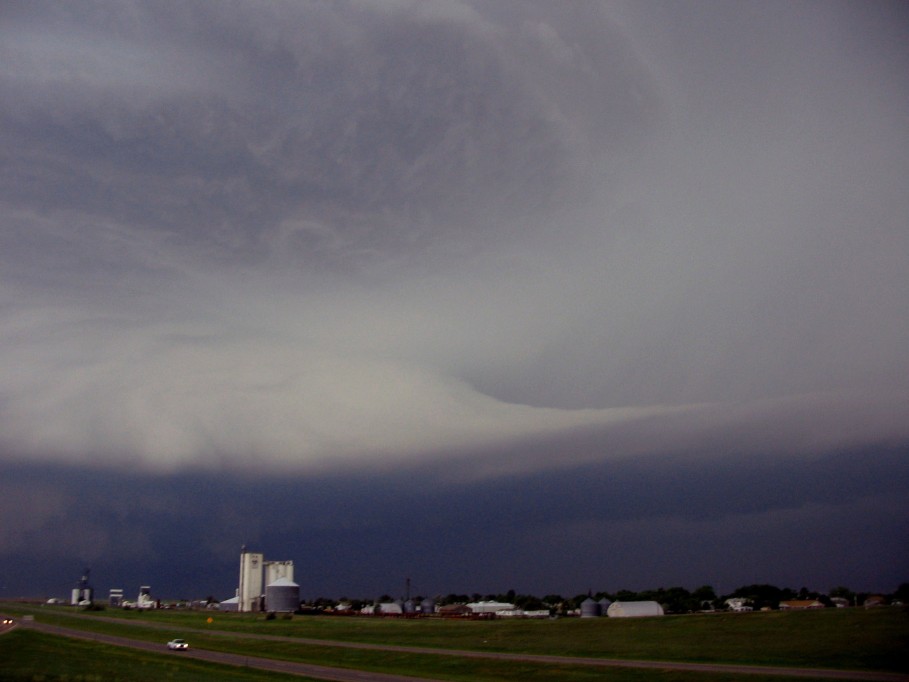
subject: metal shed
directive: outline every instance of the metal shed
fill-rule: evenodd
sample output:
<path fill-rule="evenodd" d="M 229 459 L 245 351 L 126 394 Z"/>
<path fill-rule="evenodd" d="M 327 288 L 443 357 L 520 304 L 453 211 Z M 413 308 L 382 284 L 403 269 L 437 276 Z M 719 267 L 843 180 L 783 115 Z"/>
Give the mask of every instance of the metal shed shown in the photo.
<path fill-rule="evenodd" d="M 239 603 L 240 599 L 238 595 L 234 597 L 220 602 L 218 608 L 221 611 L 230 611 L 234 612 L 239 610 Z"/>

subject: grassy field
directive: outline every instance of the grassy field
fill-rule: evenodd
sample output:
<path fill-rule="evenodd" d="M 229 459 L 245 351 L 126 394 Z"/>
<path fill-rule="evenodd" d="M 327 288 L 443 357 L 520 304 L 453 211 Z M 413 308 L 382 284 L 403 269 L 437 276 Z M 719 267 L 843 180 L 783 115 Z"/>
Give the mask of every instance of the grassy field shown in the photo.
<path fill-rule="evenodd" d="M 164 680 L 179 682 L 201 681 L 236 682 L 272 682 L 310 679 L 304 677 L 292 676 L 194 661 L 178 655 L 139 652 L 106 645 L 53 636 L 26 630 L 20 630 L 0 637 L 0 682 L 148 682 Z M 400 673 L 440 680 L 508 681 L 529 680 L 536 682 L 590 682 L 607 678 L 612 682 L 646 682 L 657 678 L 662 682 L 695 682 L 705 679 L 704 673 L 687 673 L 665 670 L 594 669 L 577 666 L 546 666 L 508 662 L 476 661 L 448 658 L 415 664 L 413 657 L 389 655 L 364 661 L 352 658 L 334 661 L 334 665 Z M 706 678 L 713 682 L 784 682 L 791 677 L 714 674 Z"/>
<path fill-rule="evenodd" d="M 112 610 L 75 617 L 70 609 L 39 607 L 30 609 L 38 620 L 161 642 L 175 636 L 185 636 L 197 647 L 330 665 L 397 672 L 440 679 L 541 680 L 573 680 L 602 679 L 605 670 L 570 666 L 531 665 L 471 660 L 454 657 L 357 650 L 244 638 L 250 634 L 457 649 L 672 661 L 730 663 L 909 672 L 909 612 L 892 608 L 865 611 L 853 609 L 790 613 L 723 614 L 639 619 L 563 619 L 556 621 L 487 621 L 393 620 L 350 618 L 310 617 L 268 621 L 252 615 L 170 611 L 137 613 Z M 613 680 L 695 680 L 703 675 L 649 671 L 608 671 Z M 711 680 L 734 679 L 727 676 L 711 675 Z M 735 678 L 757 680 L 754 676 Z"/>
<path fill-rule="evenodd" d="M 194 682 L 200 680 L 217 680 L 227 682 L 274 682 L 306 679 L 297 677 L 182 659 L 173 656 L 159 655 L 89 642 L 68 639 L 20 629 L 0 637 L 0 679 L 4 682 L 157 682 L 164 680 L 179 682 Z"/>

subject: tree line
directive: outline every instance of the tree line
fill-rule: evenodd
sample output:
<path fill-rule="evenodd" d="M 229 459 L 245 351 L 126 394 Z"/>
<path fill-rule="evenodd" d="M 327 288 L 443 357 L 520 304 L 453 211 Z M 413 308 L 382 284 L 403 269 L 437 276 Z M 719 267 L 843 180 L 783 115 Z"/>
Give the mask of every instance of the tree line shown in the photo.
<path fill-rule="evenodd" d="M 753 584 L 740 587 L 728 594 L 719 595 L 711 585 L 705 585 L 691 591 L 683 587 L 660 588 L 640 591 L 627 590 L 590 592 L 567 597 L 557 594 L 540 596 L 518 593 L 513 590 L 495 594 L 463 594 L 453 593 L 430 597 L 437 606 L 485 601 L 507 602 L 524 611 L 549 610 L 554 614 L 574 612 L 587 599 L 617 601 L 655 601 L 662 605 L 666 613 L 686 613 L 727 609 L 727 599 L 742 599 L 756 610 L 764 608 L 777 609 L 781 601 L 800 600 L 815 600 L 829 607 L 835 606 L 834 598 L 844 599 L 851 605 L 861 605 L 871 596 L 882 596 L 887 604 L 909 604 L 909 583 L 902 583 L 894 592 L 885 594 L 853 591 L 840 585 L 823 594 L 803 587 L 798 590 L 766 584 Z M 352 599 L 345 597 L 335 600 L 322 597 L 304 602 L 307 607 L 317 610 L 330 610 L 343 603 L 356 610 L 370 604 L 391 602 L 395 599 L 386 593 L 377 599 Z M 411 600 L 418 605 L 423 601 L 424 596 L 416 596 Z"/>

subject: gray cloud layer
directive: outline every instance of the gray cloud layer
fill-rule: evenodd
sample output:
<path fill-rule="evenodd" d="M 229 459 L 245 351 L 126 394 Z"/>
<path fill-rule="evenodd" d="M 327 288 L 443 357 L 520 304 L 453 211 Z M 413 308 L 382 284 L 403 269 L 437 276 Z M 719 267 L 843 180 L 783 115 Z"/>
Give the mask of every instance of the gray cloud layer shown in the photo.
<path fill-rule="evenodd" d="M 578 3 L 397 0 L 385 2 L 5 3 L 0 10 L 0 470 L 0 552 L 10 567 L 2 593 L 63 592 L 84 564 L 95 567 L 99 588 L 151 581 L 161 593 L 232 592 L 239 544 L 298 561 L 306 595 L 389 593 L 408 574 L 423 591 L 573 591 L 712 582 L 721 590 L 755 581 L 890 590 L 909 570 L 905 546 L 909 383 L 909 16 L 903 3 Z"/>
<path fill-rule="evenodd" d="M 556 12 L 545 3 L 440 3 L 14 4 L 3 10 L 0 80 L 3 166 L 0 320 L 0 410 L 5 458 L 133 465 L 165 470 L 193 466 L 306 470 L 456 457 L 527 443 L 527 454 L 487 463 L 490 470 L 516 470 L 674 451 L 694 456 L 730 439 L 739 454 L 782 451 L 793 454 L 905 439 L 909 336 L 907 60 L 905 11 L 898 5 L 748 5 L 578 4 Z M 530 445 L 578 431 L 599 434 L 599 443 L 551 459 Z"/>

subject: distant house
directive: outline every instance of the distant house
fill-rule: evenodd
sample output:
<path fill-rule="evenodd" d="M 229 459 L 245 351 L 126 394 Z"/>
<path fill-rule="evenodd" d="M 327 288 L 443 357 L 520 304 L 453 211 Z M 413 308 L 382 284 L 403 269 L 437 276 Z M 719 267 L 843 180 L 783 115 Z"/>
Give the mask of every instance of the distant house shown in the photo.
<path fill-rule="evenodd" d="M 749 612 L 753 611 L 753 606 L 749 603 L 750 599 L 739 597 L 734 597 L 725 600 L 725 604 L 730 611 L 737 612 Z"/>
<path fill-rule="evenodd" d="M 864 600 L 863 605 L 866 608 L 871 608 L 886 605 L 886 598 L 882 596 L 878 595 L 873 595 L 868 597 Z"/>
<path fill-rule="evenodd" d="M 850 606 L 850 601 L 843 597 L 831 597 L 830 600 L 835 606 L 837 608 L 845 608 Z"/>
<path fill-rule="evenodd" d="M 781 601 L 779 604 L 779 610 L 806 610 L 821 609 L 826 608 L 824 604 L 817 600 L 789 600 L 787 601 Z"/>
<path fill-rule="evenodd" d="M 664 615 L 664 611 L 661 605 L 654 601 L 627 601 L 629 602 L 615 601 L 608 607 L 606 616 L 611 617 L 635 617 L 658 616 Z"/>

